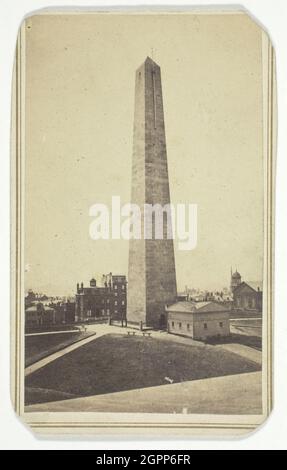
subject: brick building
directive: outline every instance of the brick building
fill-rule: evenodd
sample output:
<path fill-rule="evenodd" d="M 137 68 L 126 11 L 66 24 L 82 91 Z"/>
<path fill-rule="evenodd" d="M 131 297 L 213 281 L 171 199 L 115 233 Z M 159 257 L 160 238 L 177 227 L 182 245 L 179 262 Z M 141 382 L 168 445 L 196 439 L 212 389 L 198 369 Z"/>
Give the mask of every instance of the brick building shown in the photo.
<path fill-rule="evenodd" d="M 48 305 L 55 310 L 55 322 L 58 324 L 67 324 L 74 323 L 75 319 L 75 302 L 72 302 L 68 300 L 67 302 L 62 302 L 52 303 Z"/>
<path fill-rule="evenodd" d="M 75 321 L 83 321 L 90 320 L 102 317 L 108 317 L 113 320 L 126 320 L 127 298 L 127 283 L 125 275 L 114 275 L 110 273 L 107 275 L 103 275 L 102 282 L 102 286 L 97 286 L 97 283 L 95 279 L 91 279 L 89 287 L 84 287 L 83 283 L 77 285 L 75 312 Z"/>

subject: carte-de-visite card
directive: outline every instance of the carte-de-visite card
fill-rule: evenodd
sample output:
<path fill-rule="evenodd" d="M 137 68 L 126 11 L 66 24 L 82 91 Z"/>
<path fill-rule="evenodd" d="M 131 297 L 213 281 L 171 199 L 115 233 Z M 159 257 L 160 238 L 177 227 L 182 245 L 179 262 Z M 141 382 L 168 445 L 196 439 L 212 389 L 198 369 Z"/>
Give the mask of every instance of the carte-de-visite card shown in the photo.
<path fill-rule="evenodd" d="M 13 404 L 21 419 L 37 433 L 80 434 L 159 437 L 203 435 L 232 436 L 249 433 L 265 421 L 272 407 L 272 330 L 273 212 L 276 110 L 274 51 L 267 33 L 244 11 L 205 10 L 179 11 L 43 11 L 26 18 L 21 25 L 17 43 L 13 84 L 12 135 L 12 370 L 11 375 Z"/>

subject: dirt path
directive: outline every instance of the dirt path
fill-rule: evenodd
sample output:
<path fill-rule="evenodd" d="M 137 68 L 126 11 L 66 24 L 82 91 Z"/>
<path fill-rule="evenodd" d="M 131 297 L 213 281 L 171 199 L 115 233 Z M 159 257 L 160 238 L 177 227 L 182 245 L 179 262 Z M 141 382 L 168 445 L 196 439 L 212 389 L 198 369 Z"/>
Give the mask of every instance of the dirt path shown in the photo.
<path fill-rule="evenodd" d="M 71 333 L 78 333 L 83 331 L 85 330 L 74 329 L 76 330 L 71 330 L 57 331 L 41 332 L 33 333 L 29 333 L 25 334 L 25 337 L 33 336 L 50 335 L 60 334 Z"/>
<path fill-rule="evenodd" d="M 104 335 L 111 333 L 127 333 L 128 329 L 124 329 L 120 327 L 114 326 L 111 327 L 107 325 L 103 324 L 104 325 L 92 325 L 88 328 L 87 332 L 95 333 L 90 336 L 68 346 L 30 365 L 26 367 L 24 373 L 26 377 L 50 363 L 82 346 L 87 344 L 92 341 L 94 341 L 98 338 Z"/>

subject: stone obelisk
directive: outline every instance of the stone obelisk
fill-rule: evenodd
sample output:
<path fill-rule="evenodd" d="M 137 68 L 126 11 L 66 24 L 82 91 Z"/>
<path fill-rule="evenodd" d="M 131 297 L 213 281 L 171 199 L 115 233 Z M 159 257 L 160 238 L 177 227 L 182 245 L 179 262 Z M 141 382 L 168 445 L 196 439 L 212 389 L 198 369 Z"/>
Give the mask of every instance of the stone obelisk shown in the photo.
<path fill-rule="evenodd" d="M 144 63 L 136 70 L 134 129 L 133 142 L 132 181 L 131 202 L 137 204 L 142 209 L 142 227 L 143 223 L 144 204 L 159 204 L 163 207 L 170 203 L 170 199 L 164 117 L 160 67 L 151 59 L 147 57 Z M 167 237 L 167 218 L 163 217 L 163 231 L 164 235 L 162 239 L 151 238 L 131 239 L 129 243 L 128 301 L 127 306 L 127 318 L 130 323 L 158 328 L 166 326 L 165 306 L 176 301 L 177 294 L 173 239 Z M 154 224 L 154 217 L 151 223 Z"/>

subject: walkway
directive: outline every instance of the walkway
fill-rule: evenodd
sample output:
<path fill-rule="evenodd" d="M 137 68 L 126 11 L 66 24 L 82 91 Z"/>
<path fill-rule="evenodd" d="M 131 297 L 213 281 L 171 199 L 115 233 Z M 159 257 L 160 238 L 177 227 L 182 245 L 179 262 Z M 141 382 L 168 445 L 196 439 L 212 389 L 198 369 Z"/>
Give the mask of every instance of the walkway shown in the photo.
<path fill-rule="evenodd" d="M 99 325 L 90 325 L 86 331 L 95 332 L 90 336 L 78 341 L 38 361 L 25 368 L 25 377 L 35 372 L 43 367 L 59 358 L 92 341 L 96 340 L 96 339 L 109 333 L 127 333 L 128 329 L 124 329 L 120 327 L 115 326 L 111 327 L 105 324 Z"/>
<path fill-rule="evenodd" d="M 57 331 L 41 332 L 33 333 L 29 333 L 25 334 L 25 337 L 32 336 L 50 335 L 58 334 L 73 333 L 78 333 L 83 331 L 85 330 L 79 329 L 73 329 L 71 330 Z"/>

